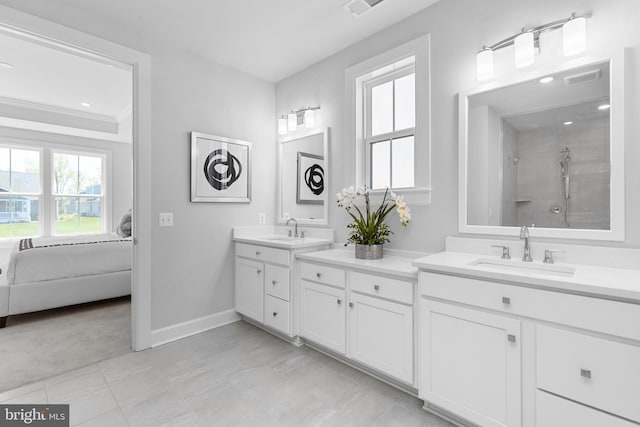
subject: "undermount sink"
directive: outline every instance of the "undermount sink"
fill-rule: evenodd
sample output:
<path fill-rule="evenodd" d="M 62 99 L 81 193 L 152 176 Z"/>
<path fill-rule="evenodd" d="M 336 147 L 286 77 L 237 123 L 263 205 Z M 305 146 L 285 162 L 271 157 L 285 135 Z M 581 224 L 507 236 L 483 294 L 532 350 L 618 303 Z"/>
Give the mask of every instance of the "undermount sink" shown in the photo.
<path fill-rule="evenodd" d="M 299 241 L 303 240 L 303 238 L 299 238 L 288 236 L 266 236 L 268 237 L 263 237 L 263 240 L 274 241 L 288 241 L 286 242 L 293 241 Z"/>
<path fill-rule="evenodd" d="M 500 271 L 524 274 L 533 274 L 554 276 L 569 277 L 575 273 L 575 267 L 557 265 L 518 261 L 519 260 L 510 260 L 487 258 L 479 258 L 469 263 L 469 265 L 494 269 Z"/>

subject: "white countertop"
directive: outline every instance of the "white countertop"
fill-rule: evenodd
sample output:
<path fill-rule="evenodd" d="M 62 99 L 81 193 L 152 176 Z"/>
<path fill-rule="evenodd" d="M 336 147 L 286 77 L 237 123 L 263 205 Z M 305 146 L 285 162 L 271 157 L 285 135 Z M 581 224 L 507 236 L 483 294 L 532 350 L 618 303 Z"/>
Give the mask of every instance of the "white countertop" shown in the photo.
<path fill-rule="evenodd" d="M 233 240 L 237 242 L 284 249 L 297 249 L 319 247 L 325 247 L 333 243 L 334 230 L 326 228 L 317 228 L 299 227 L 299 233 L 304 232 L 305 238 L 296 238 L 287 236 L 289 231 L 293 231 L 292 227 L 274 226 L 262 225 L 264 226 L 245 226 L 233 227 Z"/>
<path fill-rule="evenodd" d="M 417 258 L 424 255 L 419 253 L 399 251 L 390 251 L 386 250 L 382 259 L 376 260 L 368 260 L 356 259 L 354 248 L 332 249 L 314 252 L 309 252 L 295 255 L 297 259 L 331 264 L 357 269 L 370 273 L 379 273 L 417 280 L 418 268 L 412 265 L 412 261 Z"/>
<path fill-rule="evenodd" d="M 561 277 L 525 272 L 513 272 L 483 265 L 470 265 L 476 260 L 490 258 L 485 255 L 450 251 L 446 251 L 414 260 L 412 264 L 422 270 L 441 273 L 457 274 L 475 278 L 507 282 L 511 284 L 568 292 L 621 300 L 640 304 L 640 270 L 634 269 L 616 268 L 582 264 L 569 264 L 557 263 L 558 266 L 568 266 L 576 268 L 572 276 Z M 532 264 L 542 264 L 539 260 Z M 501 258 L 495 255 L 496 261 Z"/>

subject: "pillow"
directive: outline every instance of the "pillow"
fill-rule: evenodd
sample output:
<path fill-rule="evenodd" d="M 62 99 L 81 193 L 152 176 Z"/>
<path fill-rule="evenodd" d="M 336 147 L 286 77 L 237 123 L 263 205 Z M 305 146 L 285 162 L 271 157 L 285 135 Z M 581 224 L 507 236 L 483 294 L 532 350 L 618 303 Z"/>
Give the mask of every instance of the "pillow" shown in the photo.
<path fill-rule="evenodd" d="M 127 237 L 131 236 L 132 218 L 132 209 L 129 209 L 123 216 L 118 227 L 117 228 L 116 232 L 119 236 L 123 237 Z"/>

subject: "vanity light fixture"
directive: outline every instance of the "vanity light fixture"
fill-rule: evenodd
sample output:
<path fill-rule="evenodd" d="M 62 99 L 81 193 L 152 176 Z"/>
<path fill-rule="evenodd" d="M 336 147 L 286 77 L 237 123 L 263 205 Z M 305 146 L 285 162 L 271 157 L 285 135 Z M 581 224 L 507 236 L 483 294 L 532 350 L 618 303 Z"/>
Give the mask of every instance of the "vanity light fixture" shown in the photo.
<path fill-rule="evenodd" d="M 539 50 L 541 34 L 559 29 L 563 29 L 563 52 L 564 56 L 575 55 L 586 50 L 586 18 L 592 17 L 590 13 L 578 16 L 573 12 L 570 17 L 531 28 L 523 28 L 521 32 L 506 38 L 490 46 L 484 46 L 476 55 L 477 75 L 477 80 L 482 81 L 490 79 L 493 75 L 493 52 L 500 49 L 514 45 L 515 67 L 524 67 L 534 63 L 534 56 Z"/>
<path fill-rule="evenodd" d="M 303 124 L 307 128 L 313 128 L 315 125 L 315 110 L 319 110 L 320 106 L 314 107 L 308 106 L 306 107 L 302 107 L 296 111 L 292 111 L 286 115 L 282 115 L 278 120 L 278 134 L 283 135 L 296 130 L 299 124 Z"/>
<path fill-rule="evenodd" d="M 287 115 L 282 115 L 278 120 L 278 134 L 283 135 L 287 134 L 287 129 L 288 125 L 287 120 Z"/>

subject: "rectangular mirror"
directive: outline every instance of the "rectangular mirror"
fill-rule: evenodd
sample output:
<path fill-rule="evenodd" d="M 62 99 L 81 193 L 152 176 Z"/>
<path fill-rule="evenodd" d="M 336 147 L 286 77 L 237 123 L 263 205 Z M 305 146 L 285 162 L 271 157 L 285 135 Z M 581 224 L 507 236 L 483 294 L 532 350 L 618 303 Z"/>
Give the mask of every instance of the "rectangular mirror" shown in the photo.
<path fill-rule="evenodd" d="M 624 81 L 614 78 L 613 59 L 609 58 L 539 75 L 534 78 L 474 93 L 460 95 L 460 153 L 461 177 L 460 232 L 516 235 L 518 228 L 524 225 L 531 227 L 535 235 L 549 237 L 618 240 L 624 239 L 624 176 L 623 105 L 620 87 Z"/>
<path fill-rule="evenodd" d="M 279 166 L 278 223 L 284 223 L 290 218 L 295 218 L 299 224 L 328 225 L 328 128 L 300 135 L 279 142 Z"/>

